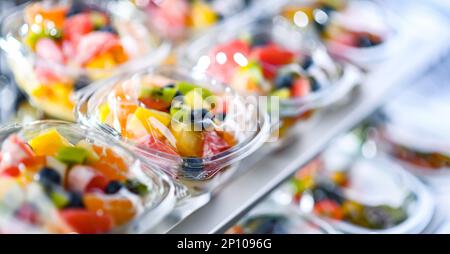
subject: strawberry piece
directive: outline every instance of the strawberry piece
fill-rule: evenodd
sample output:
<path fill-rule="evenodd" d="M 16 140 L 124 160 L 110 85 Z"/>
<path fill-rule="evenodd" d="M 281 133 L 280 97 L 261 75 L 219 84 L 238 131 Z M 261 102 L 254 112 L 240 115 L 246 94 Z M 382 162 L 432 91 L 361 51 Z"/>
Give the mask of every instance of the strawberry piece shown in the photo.
<path fill-rule="evenodd" d="M 157 5 L 152 1 L 151 1 L 147 8 L 151 16 L 151 20 L 156 29 L 161 32 L 166 36 L 170 38 L 177 38 L 183 34 L 187 25 L 187 18 L 189 14 L 189 7 L 187 1 L 183 0 L 166 0 L 161 2 Z"/>
<path fill-rule="evenodd" d="M 97 56 L 105 53 L 116 48 L 122 47 L 119 39 L 117 35 L 107 32 L 103 32 L 99 31 L 97 32 L 93 32 L 87 35 L 83 36 L 80 40 L 76 51 L 77 53 L 76 62 L 80 64 L 80 65 L 84 65 Z"/>
<path fill-rule="evenodd" d="M 230 148 L 230 146 L 223 138 L 218 135 L 216 131 L 205 131 L 203 137 L 204 137 L 203 142 L 203 157 L 210 157 L 220 153 Z"/>
<path fill-rule="evenodd" d="M 20 175 L 20 171 L 18 167 L 16 166 L 9 166 L 1 171 L 0 175 L 3 176 L 14 177 L 18 177 Z"/>
<path fill-rule="evenodd" d="M 292 62 L 294 57 L 294 53 L 288 50 L 284 49 L 280 46 L 275 44 L 271 44 L 264 46 L 255 48 L 251 53 L 251 57 L 256 59 L 263 63 L 277 66 L 288 64 Z"/>
<path fill-rule="evenodd" d="M 94 211 L 90 211 L 82 209 L 65 209 L 59 213 L 61 217 L 75 232 L 83 234 L 92 234 L 105 233 L 111 230 L 113 226 L 113 222 L 111 216 L 105 214 L 101 214 Z"/>
<path fill-rule="evenodd" d="M 37 56 L 44 60 L 57 63 L 64 63 L 64 56 L 60 47 L 54 40 L 47 38 L 41 38 L 36 44 L 36 52 Z"/>
<path fill-rule="evenodd" d="M 85 35 L 93 31 L 94 27 L 89 13 L 81 13 L 67 18 L 64 24 L 63 31 L 64 40 L 66 40 L 70 41 L 76 45 L 77 45 L 80 39 Z"/>
<path fill-rule="evenodd" d="M 88 166 L 77 165 L 70 169 L 67 180 L 68 188 L 73 191 L 82 192 L 87 192 L 95 190 L 104 190 L 108 182 L 108 180 L 101 174 L 94 169 Z"/>
<path fill-rule="evenodd" d="M 241 40 L 234 40 L 224 44 L 219 45 L 212 50 L 209 55 L 211 63 L 207 71 L 217 79 L 223 82 L 228 83 L 232 78 L 234 73 L 239 66 L 239 65 L 235 60 L 235 54 L 239 53 L 246 57 L 249 55 L 250 49 L 248 43 Z"/>
<path fill-rule="evenodd" d="M 303 97 L 309 94 L 311 90 L 310 83 L 308 79 L 301 77 L 297 79 L 296 79 L 293 84 L 291 88 L 291 93 L 293 97 Z"/>
<path fill-rule="evenodd" d="M 340 207 L 335 201 L 326 199 L 321 201 L 317 202 L 314 207 L 314 212 L 319 215 L 326 216 L 338 220 L 342 220 L 344 216 L 342 209 Z"/>
<path fill-rule="evenodd" d="M 148 135 L 140 140 L 138 143 L 145 148 L 152 149 L 163 152 L 164 153 L 175 155 L 179 155 L 178 154 L 174 148 L 170 145 L 167 144 L 155 137 L 151 135 Z"/>

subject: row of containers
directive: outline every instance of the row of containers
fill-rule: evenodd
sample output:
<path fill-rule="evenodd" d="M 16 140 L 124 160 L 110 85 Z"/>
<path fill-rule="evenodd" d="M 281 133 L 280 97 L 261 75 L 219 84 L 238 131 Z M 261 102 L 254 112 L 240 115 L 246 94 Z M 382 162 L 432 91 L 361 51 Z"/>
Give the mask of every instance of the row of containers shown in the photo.
<path fill-rule="evenodd" d="M 13 78 L 1 77 L 0 116 L 3 124 L 0 130 L 0 233 L 28 232 L 68 233 L 149 232 L 168 214 L 198 197 L 208 197 L 237 172 L 239 162 L 249 156 L 255 156 L 268 141 L 280 145 L 287 139 L 293 126 L 311 121 L 323 109 L 351 96 L 350 92 L 362 82 L 366 73 L 387 59 L 402 37 L 401 21 L 384 6 L 375 1 L 238 1 L 167 0 L 163 1 L 33 1 L 12 10 L 2 19 L 0 46 Z"/>
<path fill-rule="evenodd" d="M 450 177 L 448 170 L 450 161 L 448 139 L 449 120 L 440 117 L 449 113 L 450 106 L 449 102 L 450 94 L 447 71 L 450 61 L 449 57 L 399 95 L 395 95 L 385 106 L 350 132 L 335 139 L 317 158 L 301 169 L 289 180 L 269 195 L 267 199 L 252 210 L 236 225 L 229 229 L 227 233 L 303 234 L 354 233 L 449 233 L 448 221 L 449 201 L 448 196 Z"/>

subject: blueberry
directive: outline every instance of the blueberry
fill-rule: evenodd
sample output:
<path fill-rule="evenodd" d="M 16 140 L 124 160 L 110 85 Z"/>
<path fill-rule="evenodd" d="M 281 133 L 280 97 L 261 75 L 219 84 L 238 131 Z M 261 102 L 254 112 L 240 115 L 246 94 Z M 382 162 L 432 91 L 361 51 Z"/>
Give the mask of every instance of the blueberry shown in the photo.
<path fill-rule="evenodd" d="M 81 77 L 79 78 L 75 81 L 74 86 L 73 85 L 75 91 L 77 91 L 89 85 L 90 83 L 89 79 L 86 77 Z"/>
<path fill-rule="evenodd" d="M 18 111 L 20 107 L 23 103 L 27 101 L 27 99 L 26 95 L 22 92 L 18 90 L 17 93 L 16 98 L 15 105 L 14 107 L 16 111 Z"/>
<path fill-rule="evenodd" d="M 289 88 L 292 86 L 293 82 L 293 75 L 289 73 L 290 74 L 278 75 L 275 81 L 276 90 L 284 88 Z"/>
<path fill-rule="evenodd" d="M 190 116 L 190 120 L 194 125 L 195 129 L 201 129 L 201 130 L 209 128 L 211 123 L 211 117 L 208 110 L 203 108 L 201 109 L 196 109 L 191 111 Z"/>
<path fill-rule="evenodd" d="M 123 186 L 123 184 L 121 182 L 117 181 L 110 181 L 106 187 L 105 189 L 105 193 L 108 194 L 114 194 L 118 192 Z"/>
<path fill-rule="evenodd" d="M 165 86 L 163 87 L 168 88 L 175 88 L 175 84 L 174 83 L 170 83 Z"/>
<path fill-rule="evenodd" d="M 70 192 L 68 193 L 69 197 L 69 202 L 66 206 L 65 208 L 84 208 L 83 197 L 81 193 L 77 192 Z"/>
<path fill-rule="evenodd" d="M 125 187 L 131 192 L 142 196 L 149 192 L 147 186 L 137 180 L 132 179 L 128 179 L 125 183 Z"/>
<path fill-rule="evenodd" d="M 314 77 L 310 77 L 310 81 L 311 91 L 314 92 L 318 91 L 320 89 L 320 85 Z"/>
<path fill-rule="evenodd" d="M 42 169 L 41 169 L 37 175 L 37 180 L 43 184 L 45 186 L 50 186 L 54 184 L 56 185 L 60 185 L 61 183 L 61 177 L 59 173 L 55 170 L 51 168 L 45 167 Z"/>
<path fill-rule="evenodd" d="M 107 32 L 114 34 L 118 34 L 117 30 L 113 27 L 110 25 L 105 25 L 107 26 L 100 27 L 98 30 L 98 31 Z"/>
<path fill-rule="evenodd" d="M 367 47 L 371 47 L 375 45 L 368 36 L 362 35 L 360 36 L 359 36 L 357 44 L 358 47 L 363 47 L 363 48 Z"/>
<path fill-rule="evenodd" d="M 87 9 L 87 6 L 80 0 L 74 0 L 70 8 L 66 14 L 67 18 L 68 17 L 81 13 Z"/>
<path fill-rule="evenodd" d="M 301 64 L 301 66 L 304 70 L 308 70 L 313 64 L 313 60 L 311 56 L 307 55 L 303 60 Z"/>
<path fill-rule="evenodd" d="M 265 34 L 256 34 L 252 36 L 251 45 L 252 47 L 261 46 L 267 45 L 270 41 L 270 37 Z"/>
<path fill-rule="evenodd" d="M 183 96 L 183 94 L 178 90 L 177 90 L 174 96 L 174 98 L 181 96 Z M 184 99 L 183 98 L 183 100 L 184 100 Z"/>
<path fill-rule="evenodd" d="M 332 200 L 338 203 L 338 204 L 342 204 L 344 200 L 337 186 L 331 183 L 327 183 L 323 182 L 325 183 L 320 183 L 317 187 L 313 189 L 313 194 L 314 200 L 319 201 L 326 199 Z"/>

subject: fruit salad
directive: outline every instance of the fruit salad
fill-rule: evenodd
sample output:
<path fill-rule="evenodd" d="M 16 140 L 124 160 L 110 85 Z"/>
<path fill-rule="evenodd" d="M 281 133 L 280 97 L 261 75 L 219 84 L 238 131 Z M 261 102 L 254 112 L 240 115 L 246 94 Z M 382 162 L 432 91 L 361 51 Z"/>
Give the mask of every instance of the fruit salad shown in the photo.
<path fill-rule="evenodd" d="M 60 122 L 38 122 L 26 126 L 17 132 L 16 126 L 2 129 L 2 140 L 0 155 L 0 233 L 28 233 L 32 232 L 51 233 L 101 233 L 116 232 L 129 226 L 131 222 L 145 213 L 148 208 L 154 206 L 152 202 L 158 203 L 155 192 L 160 191 L 153 179 L 142 172 L 143 165 L 125 150 L 108 141 L 101 139 L 102 135 L 90 130 L 84 130 L 74 125 Z M 86 132 L 96 138 L 84 136 Z"/>
<path fill-rule="evenodd" d="M 263 17 L 258 19 L 248 18 L 236 23 L 229 23 L 221 29 L 204 36 L 194 41 L 183 50 L 182 57 L 197 70 L 205 71 L 209 75 L 227 84 L 243 95 L 257 95 L 280 98 L 280 117 L 297 117 L 312 109 L 327 105 L 341 98 L 339 90 L 354 85 L 353 75 L 357 71 L 351 66 L 343 65 L 332 60 L 321 46 L 308 46 L 304 39 L 303 34 L 271 17 Z M 237 24 L 241 29 L 234 29 Z"/>
<path fill-rule="evenodd" d="M 150 32 L 145 26 L 139 12 L 131 7 L 108 2 L 94 4 L 87 1 L 37 1 L 29 4 L 18 11 L 12 13 L 3 25 L 4 32 L 1 47 L 5 50 L 11 68 L 19 85 L 28 95 L 36 106 L 42 109 L 52 117 L 68 120 L 73 120 L 74 96 L 75 92 L 89 84 L 94 80 L 101 79 L 121 71 L 157 62 L 167 50 L 167 46 Z M 128 11 L 130 18 L 123 13 L 119 15 L 119 9 Z M 151 56 L 149 60 L 143 60 Z"/>
<path fill-rule="evenodd" d="M 147 12 L 152 25 L 161 33 L 165 36 L 173 40 L 180 40 L 193 33 L 204 30 L 220 22 L 225 19 L 234 15 L 250 7 L 254 0 L 232 0 L 226 1 L 212 0 L 174 0 L 156 1 L 152 0 L 146 1 L 142 1 L 132 0 L 136 5 L 142 8 Z"/>
<path fill-rule="evenodd" d="M 358 56 L 364 58 L 369 57 L 368 52 L 355 55 L 358 50 L 374 49 L 383 44 L 391 32 L 389 27 L 386 22 L 386 18 L 380 6 L 368 0 L 346 0 L 342 1 L 317 1 L 307 4 L 300 2 L 287 4 L 282 11 L 282 15 L 298 28 L 305 30 L 312 29 L 325 42 L 330 52 L 337 56 L 352 58 Z"/>
<path fill-rule="evenodd" d="M 240 97 L 235 96 L 231 89 L 221 86 L 219 82 L 214 82 L 207 79 L 195 78 L 195 74 L 189 71 L 166 66 L 136 74 L 113 79 L 104 83 L 98 91 L 92 91 L 82 96 L 78 109 L 80 120 L 108 131 L 114 135 L 128 141 L 140 153 L 178 179 L 200 180 L 205 181 L 211 178 L 222 169 L 237 162 L 237 158 L 241 158 L 254 151 L 264 140 L 268 127 L 265 116 L 265 112 L 258 112 L 257 107 L 246 108 Z"/>
<path fill-rule="evenodd" d="M 357 182 L 351 182 L 357 180 L 352 174 L 351 170 L 325 170 L 323 162 L 319 159 L 317 159 L 301 170 L 299 170 L 291 181 L 294 196 L 293 201 L 301 204 L 303 198 L 310 198 L 314 199 L 313 214 L 336 221 L 346 222 L 361 227 L 374 230 L 380 230 L 394 227 L 405 221 L 408 217 L 408 206 L 416 200 L 415 194 L 410 193 L 399 206 L 384 204 L 373 204 L 362 202 L 361 194 L 352 193 L 351 187 L 361 185 Z M 368 192 L 360 189 L 361 193 Z"/>

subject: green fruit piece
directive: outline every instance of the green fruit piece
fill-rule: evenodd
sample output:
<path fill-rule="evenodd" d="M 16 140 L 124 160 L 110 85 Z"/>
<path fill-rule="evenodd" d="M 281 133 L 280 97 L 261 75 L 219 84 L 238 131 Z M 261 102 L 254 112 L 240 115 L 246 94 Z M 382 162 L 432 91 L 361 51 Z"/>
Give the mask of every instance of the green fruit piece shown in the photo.
<path fill-rule="evenodd" d="M 162 97 L 163 93 L 162 94 L 162 89 L 155 87 L 151 87 L 153 88 L 142 88 L 139 95 L 139 98 L 157 98 Z"/>
<path fill-rule="evenodd" d="M 148 189 L 147 186 L 137 180 L 132 179 L 128 179 L 125 183 L 126 188 L 131 192 L 139 195 L 142 196 L 146 195 L 148 193 Z"/>
<path fill-rule="evenodd" d="M 65 207 L 69 202 L 69 197 L 64 192 L 56 190 L 57 191 L 52 191 L 49 196 L 51 200 L 56 207 L 60 209 Z"/>
<path fill-rule="evenodd" d="M 163 88 L 162 91 L 162 99 L 165 101 L 170 103 L 172 101 L 176 94 L 178 90 L 175 88 Z"/>
<path fill-rule="evenodd" d="M 290 94 L 291 94 L 289 89 L 287 88 L 281 88 L 283 89 L 279 89 L 274 91 L 269 95 L 272 96 L 276 96 L 280 98 L 281 99 L 288 99 L 290 98 Z"/>
<path fill-rule="evenodd" d="M 186 104 L 187 105 L 191 108 L 194 109 L 198 109 L 203 108 L 205 103 L 202 96 L 201 91 L 202 90 L 196 89 L 189 91 L 184 97 L 184 100 Z"/>
<path fill-rule="evenodd" d="M 99 12 L 91 12 L 90 16 L 92 24 L 93 24 L 94 28 L 95 29 L 99 29 L 107 25 L 108 24 L 108 20 L 105 15 Z"/>
<path fill-rule="evenodd" d="M 87 163 L 94 163 L 98 161 L 99 161 L 100 158 L 93 148 L 92 145 L 85 140 L 82 140 L 77 143 L 76 147 L 84 149 L 87 153 L 86 160 Z"/>
<path fill-rule="evenodd" d="M 197 85 L 182 81 L 183 82 L 179 82 L 176 87 L 183 95 L 185 95 L 195 89 L 197 89 L 201 90 L 201 93 L 203 98 L 207 98 L 214 95 L 213 94 L 211 91 L 210 91 Z"/>
<path fill-rule="evenodd" d="M 86 160 L 88 155 L 88 151 L 86 149 L 78 147 L 62 147 L 58 152 L 56 156 L 57 159 L 65 163 L 70 164 L 82 164 Z"/>

